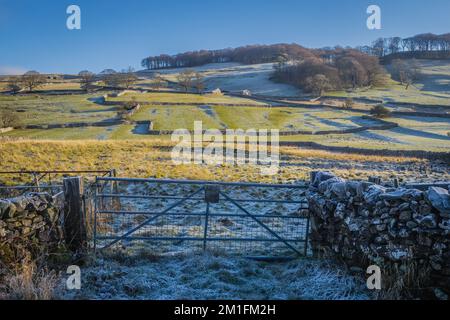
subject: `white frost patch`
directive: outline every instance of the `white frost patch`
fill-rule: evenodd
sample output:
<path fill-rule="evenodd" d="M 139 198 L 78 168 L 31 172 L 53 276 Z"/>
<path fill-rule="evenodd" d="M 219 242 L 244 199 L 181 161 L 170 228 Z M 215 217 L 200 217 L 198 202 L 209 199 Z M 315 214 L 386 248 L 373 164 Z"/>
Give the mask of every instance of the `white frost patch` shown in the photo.
<path fill-rule="evenodd" d="M 281 263 L 265 263 L 238 257 L 230 257 L 208 253 L 203 253 L 195 255 L 158 258 L 145 258 L 145 255 L 128 257 L 125 253 L 99 259 L 96 265 L 82 269 L 82 289 L 74 293 L 69 293 L 63 298 L 70 299 L 139 299 L 164 300 L 187 299 L 191 300 L 206 299 L 219 299 L 244 300 L 259 299 L 263 300 L 274 299 L 313 299 L 338 300 L 371 299 L 363 281 L 347 274 L 327 262 L 306 259 L 302 259 Z"/>
<path fill-rule="evenodd" d="M 272 82 L 270 78 L 274 72 L 273 63 L 258 64 L 250 65 L 244 65 L 237 63 L 216 63 L 190 68 L 185 68 L 161 70 L 156 71 L 162 74 L 173 76 L 187 69 L 193 69 L 198 72 L 202 73 L 206 81 L 206 86 L 208 90 L 213 90 L 217 88 L 224 90 L 236 92 L 241 92 L 244 90 L 248 90 L 254 94 L 273 96 L 299 96 L 303 92 L 291 85 Z M 145 74 L 145 70 L 141 72 Z"/>
<path fill-rule="evenodd" d="M 270 78 L 274 72 L 272 63 L 266 63 L 268 64 L 245 65 L 241 65 L 233 67 L 225 68 L 221 70 L 212 71 L 206 75 L 206 84 L 208 89 L 217 88 L 224 90 L 235 92 L 241 92 L 244 90 L 248 90 L 254 94 L 270 96 L 297 96 L 301 95 L 301 91 L 293 86 L 287 84 L 277 83 L 270 80 Z"/>

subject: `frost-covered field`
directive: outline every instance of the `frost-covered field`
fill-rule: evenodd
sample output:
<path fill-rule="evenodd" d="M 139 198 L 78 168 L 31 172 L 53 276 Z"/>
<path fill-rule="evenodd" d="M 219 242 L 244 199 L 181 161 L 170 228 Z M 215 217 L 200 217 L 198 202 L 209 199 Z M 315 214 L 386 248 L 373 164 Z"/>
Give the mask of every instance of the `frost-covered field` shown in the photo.
<path fill-rule="evenodd" d="M 302 259 L 281 263 L 267 263 L 226 255 L 222 253 L 209 253 L 159 258 L 151 255 L 129 256 L 124 252 L 97 259 L 96 264 L 82 269 L 82 290 L 61 297 L 67 299 L 134 299 L 167 300 L 229 299 L 233 300 L 272 299 L 282 299 L 299 300 L 303 299 L 334 300 L 370 299 L 370 295 L 365 286 L 365 281 L 349 274 L 326 261 Z"/>
<path fill-rule="evenodd" d="M 249 90 L 254 94 L 270 96 L 299 96 L 302 92 L 300 90 L 292 86 L 286 84 L 276 83 L 270 80 L 270 78 L 273 72 L 273 64 L 269 63 L 270 64 L 264 64 L 241 66 L 234 67 L 220 70 L 220 72 L 207 74 L 206 81 L 208 89 L 220 88 L 220 89 L 234 92 L 238 92 L 244 90 Z"/>
<path fill-rule="evenodd" d="M 271 96 L 299 96 L 302 92 L 294 87 L 286 84 L 276 83 L 270 80 L 271 75 L 273 72 L 273 63 L 249 65 L 243 65 L 236 63 L 221 63 L 216 64 L 208 64 L 203 66 L 191 68 L 202 73 L 206 80 L 206 85 L 208 90 L 213 90 L 217 88 L 224 90 L 236 92 L 244 90 L 249 90 L 255 94 Z M 176 81 L 176 75 L 186 69 L 181 68 L 179 69 L 161 70 L 159 71 L 172 81 Z"/>

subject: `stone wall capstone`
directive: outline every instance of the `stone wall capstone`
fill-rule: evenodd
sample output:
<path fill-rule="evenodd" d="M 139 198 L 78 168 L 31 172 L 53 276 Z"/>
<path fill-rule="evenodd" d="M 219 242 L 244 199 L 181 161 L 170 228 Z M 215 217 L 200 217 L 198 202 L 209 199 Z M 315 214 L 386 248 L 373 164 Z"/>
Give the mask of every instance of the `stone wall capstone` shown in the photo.
<path fill-rule="evenodd" d="M 311 175 L 311 191 L 308 199 L 311 217 L 311 245 L 314 253 L 318 255 L 326 253 L 341 259 L 350 267 L 366 270 L 369 265 L 388 266 L 405 266 L 414 261 L 418 269 L 431 271 L 425 275 L 430 285 L 448 298 L 450 291 L 450 196 L 448 190 L 434 187 L 425 192 L 416 189 L 388 188 L 369 182 L 347 181 L 327 172 L 316 172 Z"/>

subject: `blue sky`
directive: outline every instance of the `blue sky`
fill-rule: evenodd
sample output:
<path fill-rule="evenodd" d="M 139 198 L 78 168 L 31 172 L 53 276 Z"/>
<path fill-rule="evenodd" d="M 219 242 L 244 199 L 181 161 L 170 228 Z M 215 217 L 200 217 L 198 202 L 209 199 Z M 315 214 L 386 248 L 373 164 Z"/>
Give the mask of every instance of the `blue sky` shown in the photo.
<path fill-rule="evenodd" d="M 444 33 L 450 32 L 450 0 L 442 0 L 261 0 L 175 0 L 169 1 L 147 0 L 38 0 L 0 0 L 0 73 L 17 73 L 32 69 L 42 72 L 56 72 L 73 73 L 86 69 L 97 72 L 107 68 L 121 69 L 131 66 L 138 68 L 141 59 L 146 56 L 164 53 L 172 54 L 191 50 L 233 47 L 250 44 L 297 43 L 307 47 L 318 47 L 340 45 L 354 46 L 371 43 L 375 39 L 382 36 L 409 36 L 423 32 Z M 366 26 L 366 8 L 373 3 L 382 8 L 382 30 L 369 31 Z M 69 31 L 66 27 L 66 9 L 72 3 L 81 7 L 82 29 Z"/>

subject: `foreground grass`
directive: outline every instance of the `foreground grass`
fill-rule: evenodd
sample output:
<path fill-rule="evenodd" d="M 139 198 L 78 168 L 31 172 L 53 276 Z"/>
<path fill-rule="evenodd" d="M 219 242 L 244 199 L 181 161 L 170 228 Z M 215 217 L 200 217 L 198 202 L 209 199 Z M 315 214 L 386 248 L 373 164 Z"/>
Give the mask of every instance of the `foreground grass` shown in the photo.
<path fill-rule="evenodd" d="M 297 259 L 284 263 L 268 263 L 254 261 L 246 258 L 233 256 L 221 251 L 213 250 L 202 253 L 190 252 L 186 254 L 167 257 L 158 256 L 148 250 L 141 250 L 137 256 L 123 251 L 104 254 L 95 264 L 83 269 L 82 279 L 84 284 L 81 290 L 69 292 L 62 299 L 97 299 L 101 300 L 122 299 L 152 300 L 203 299 L 259 299 L 263 300 L 270 299 L 291 300 L 306 299 L 339 300 L 365 300 L 373 297 L 364 285 L 364 280 L 347 272 L 329 260 Z"/>
<path fill-rule="evenodd" d="M 192 164 L 180 165 L 174 164 L 171 159 L 172 142 L 165 140 L 148 141 L 144 140 L 98 141 L 92 140 L 82 141 L 20 140 L 0 142 L 0 171 L 41 170 L 98 170 L 117 169 L 119 176 L 130 177 L 147 177 L 204 180 L 247 181 L 278 183 L 288 183 L 300 180 L 307 180 L 311 170 L 329 170 L 345 178 L 364 179 L 372 175 L 379 175 L 389 179 L 394 176 L 413 181 L 450 180 L 448 166 L 441 163 L 411 158 L 402 158 L 375 156 L 354 155 L 304 149 L 290 148 L 281 148 L 281 166 L 278 176 L 263 176 L 259 167 L 249 165 L 239 166 L 211 165 L 196 165 Z M 6 183 L 21 183 L 25 177 L 9 176 L 1 175 L 0 181 Z"/>
<path fill-rule="evenodd" d="M 59 273 L 42 266 L 40 268 L 35 262 L 25 261 L 27 262 L 18 263 L 14 269 L 5 269 L 0 272 L 0 300 L 50 300 L 57 299 L 61 290 L 61 285 L 63 282 Z"/>

